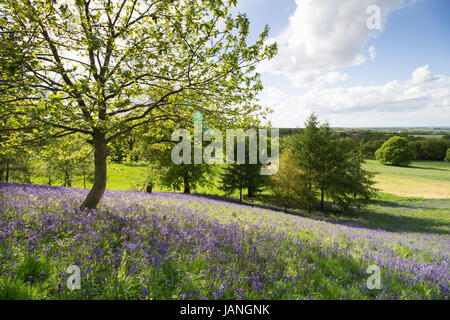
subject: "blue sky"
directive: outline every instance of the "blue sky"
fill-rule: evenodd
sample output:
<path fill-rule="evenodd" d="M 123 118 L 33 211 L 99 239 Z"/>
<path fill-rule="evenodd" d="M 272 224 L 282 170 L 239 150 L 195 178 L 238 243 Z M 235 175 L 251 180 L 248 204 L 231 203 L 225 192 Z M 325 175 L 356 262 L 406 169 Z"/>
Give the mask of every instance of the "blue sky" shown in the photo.
<path fill-rule="evenodd" d="M 255 39 L 266 23 L 271 29 L 269 42 L 276 41 L 279 46 L 279 54 L 273 61 L 262 63 L 258 70 L 262 75 L 265 91 L 260 95 L 261 103 L 274 109 L 271 119 L 273 125 L 279 127 L 299 127 L 313 110 L 324 120 L 329 120 L 332 126 L 355 127 L 390 126 L 450 126 L 450 0 L 240 0 L 238 10 L 247 14 L 251 22 L 251 38 Z M 366 23 L 370 16 L 366 11 L 368 5 L 376 5 L 380 10 L 380 30 L 369 30 Z"/>

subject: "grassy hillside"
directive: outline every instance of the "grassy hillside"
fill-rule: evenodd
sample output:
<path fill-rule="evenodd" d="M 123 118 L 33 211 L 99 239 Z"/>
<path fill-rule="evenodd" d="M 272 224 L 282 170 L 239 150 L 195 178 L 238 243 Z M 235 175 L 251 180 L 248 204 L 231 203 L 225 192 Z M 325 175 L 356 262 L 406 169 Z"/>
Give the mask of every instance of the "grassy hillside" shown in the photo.
<path fill-rule="evenodd" d="M 447 299 L 449 294 L 449 227 L 450 219 L 448 201 L 433 201 L 381 202 L 371 207 L 372 221 L 365 221 L 370 216 L 333 222 L 322 221 L 190 195 L 159 193 L 148 194 L 119 191 L 108 191 L 97 213 L 76 209 L 88 190 L 6 184 L 0 184 L 0 299 L 236 299 Z M 68 291 L 66 267 L 75 264 L 81 268 L 81 290 Z M 381 269 L 381 289 L 368 289 L 366 269 L 373 264 Z"/>

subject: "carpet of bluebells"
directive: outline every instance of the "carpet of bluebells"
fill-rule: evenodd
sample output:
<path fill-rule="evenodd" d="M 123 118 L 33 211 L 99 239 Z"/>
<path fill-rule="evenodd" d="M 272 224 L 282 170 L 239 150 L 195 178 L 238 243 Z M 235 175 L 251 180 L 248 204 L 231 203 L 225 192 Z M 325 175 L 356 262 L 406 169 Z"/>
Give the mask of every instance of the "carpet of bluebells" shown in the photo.
<path fill-rule="evenodd" d="M 165 193 L 148 194 L 122 191 L 107 191 L 98 210 L 78 210 L 79 205 L 88 190 L 57 187 L 10 184 L 0 184 L 0 299 L 447 299 L 449 295 L 449 234 L 399 233 L 330 223 L 265 209 L 240 205 L 200 196 Z M 67 286 L 67 267 L 75 264 L 81 268 L 81 290 L 69 290 Z M 368 289 L 366 269 L 374 263 L 381 269 L 381 289 Z"/>

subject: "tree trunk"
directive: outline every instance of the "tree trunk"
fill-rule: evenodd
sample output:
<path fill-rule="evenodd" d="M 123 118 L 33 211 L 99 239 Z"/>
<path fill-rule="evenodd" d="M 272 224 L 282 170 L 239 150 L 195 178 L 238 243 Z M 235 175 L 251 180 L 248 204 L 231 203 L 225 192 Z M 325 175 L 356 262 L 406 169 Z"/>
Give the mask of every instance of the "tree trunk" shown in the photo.
<path fill-rule="evenodd" d="M 242 192 L 243 188 L 241 185 L 240 190 L 240 202 L 242 202 Z"/>
<path fill-rule="evenodd" d="M 307 205 L 307 213 L 310 214 L 311 212 L 311 205 L 312 199 L 311 201 L 312 195 L 312 183 L 309 179 L 308 181 L 308 188 Z M 310 171 L 311 173 L 311 170 Z"/>
<path fill-rule="evenodd" d="M 95 165 L 94 182 L 92 188 L 83 202 L 80 208 L 83 209 L 87 208 L 91 209 L 95 209 L 100 201 L 104 193 L 106 188 L 107 176 L 107 167 L 106 162 L 107 158 L 106 147 L 106 139 L 105 134 L 98 131 L 99 130 L 94 130 L 93 141 L 94 139 L 95 159 L 94 163 Z"/>
<path fill-rule="evenodd" d="M 191 190 L 190 192 L 190 188 L 189 177 L 187 173 L 184 176 L 184 193 L 186 194 L 190 194 Z"/>
<path fill-rule="evenodd" d="M 253 198 L 254 196 L 254 192 L 252 187 L 248 187 L 248 194 L 247 194 L 249 198 Z"/>
<path fill-rule="evenodd" d="M 68 176 L 67 167 L 66 165 L 64 172 L 64 187 L 68 187 Z"/>
<path fill-rule="evenodd" d="M 9 167 L 9 163 L 7 160 L 6 165 L 5 179 L 5 183 L 6 181 L 8 184 L 9 180 L 9 173 L 10 169 Z"/>
<path fill-rule="evenodd" d="M 324 205 L 324 189 L 322 186 L 321 191 L 321 203 L 320 210 L 323 211 Z"/>
<path fill-rule="evenodd" d="M 0 182 L 2 182 L 3 181 L 4 169 L 2 165 L 0 168 Z"/>

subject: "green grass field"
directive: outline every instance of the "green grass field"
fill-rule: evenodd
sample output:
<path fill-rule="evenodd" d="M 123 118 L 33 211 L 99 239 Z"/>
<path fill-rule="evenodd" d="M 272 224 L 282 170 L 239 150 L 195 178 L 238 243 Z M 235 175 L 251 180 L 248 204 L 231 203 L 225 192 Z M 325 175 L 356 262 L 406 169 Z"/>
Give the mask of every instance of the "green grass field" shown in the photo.
<path fill-rule="evenodd" d="M 415 178 L 445 181 L 450 182 L 450 162 L 430 161 L 413 161 L 409 167 L 401 167 L 384 165 L 379 162 L 375 160 L 367 160 L 363 167 L 366 170 L 373 172 L 377 172 L 381 174 L 386 174 L 398 176 L 403 177 Z"/>
<path fill-rule="evenodd" d="M 441 139 L 445 136 L 443 135 L 427 135 L 413 134 L 415 135 L 411 135 L 417 138 L 434 139 Z"/>
<path fill-rule="evenodd" d="M 450 198 L 450 163 L 433 161 L 414 161 L 410 167 L 400 167 L 383 165 L 375 160 L 366 160 L 364 167 L 366 170 L 377 173 L 374 179 L 376 183 L 375 187 L 381 190 L 382 192 L 399 196 L 410 197 L 415 197 L 431 199 L 441 199 Z"/>

